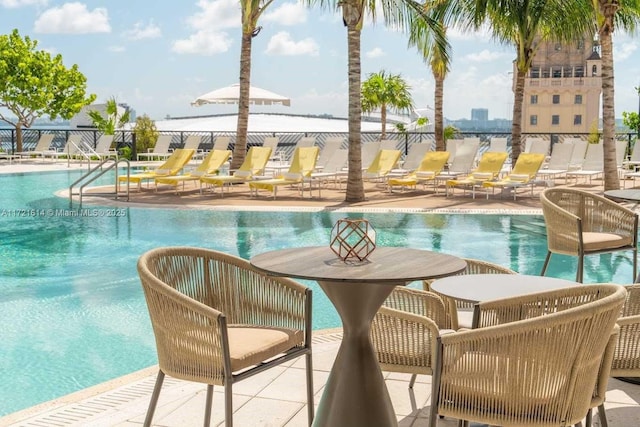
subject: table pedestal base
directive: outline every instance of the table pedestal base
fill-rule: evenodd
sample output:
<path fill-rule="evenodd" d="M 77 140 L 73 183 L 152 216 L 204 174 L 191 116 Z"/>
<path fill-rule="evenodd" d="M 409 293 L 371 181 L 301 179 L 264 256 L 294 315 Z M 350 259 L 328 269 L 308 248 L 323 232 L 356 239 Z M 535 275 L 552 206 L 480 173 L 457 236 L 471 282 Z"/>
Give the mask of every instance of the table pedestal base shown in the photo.
<path fill-rule="evenodd" d="M 343 326 L 343 339 L 327 382 L 313 423 L 313 427 L 390 427 L 397 426 L 396 416 L 369 336 L 371 322 L 377 311 L 396 285 L 406 285 L 402 282 L 395 284 L 383 284 L 319 281 L 321 287 L 334 305 L 342 320 Z"/>

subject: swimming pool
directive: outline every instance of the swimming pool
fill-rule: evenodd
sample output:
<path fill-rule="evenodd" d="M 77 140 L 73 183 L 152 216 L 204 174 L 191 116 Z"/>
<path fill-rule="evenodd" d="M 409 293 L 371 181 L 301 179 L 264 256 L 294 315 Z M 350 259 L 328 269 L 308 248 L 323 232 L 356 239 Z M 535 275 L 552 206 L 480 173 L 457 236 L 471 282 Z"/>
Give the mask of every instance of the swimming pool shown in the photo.
<path fill-rule="evenodd" d="M 375 228 L 379 245 L 415 247 L 492 261 L 527 274 L 539 274 L 546 250 L 542 217 L 521 215 L 455 215 L 400 213 L 261 212 L 127 208 L 120 210 L 89 207 L 82 216 L 70 216 L 67 200 L 53 196 L 54 191 L 67 187 L 78 175 L 78 171 L 0 176 L 3 197 L 0 209 L 0 318 L 2 322 L 0 333 L 0 416 L 146 367 L 156 363 L 155 348 L 147 311 L 136 271 L 136 262 L 141 253 L 154 247 L 170 245 L 192 245 L 220 250 L 248 258 L 264 251 L 286 247 L 328 244 L 331 227 L 336 220 L 347 216 L 368 218 Z M 606 254 L 587 258 L 585 266 L 585 282 L 611 281 L 625 284 L 632 266 L 625 256 Z M 339 326 L 339 318 L 316 283 L 304 281 L 314 292 L 314 329 Z M 549 275 L 572 279 L 575 273 L 575 258 L 559 257 L 553 258 Z"/>

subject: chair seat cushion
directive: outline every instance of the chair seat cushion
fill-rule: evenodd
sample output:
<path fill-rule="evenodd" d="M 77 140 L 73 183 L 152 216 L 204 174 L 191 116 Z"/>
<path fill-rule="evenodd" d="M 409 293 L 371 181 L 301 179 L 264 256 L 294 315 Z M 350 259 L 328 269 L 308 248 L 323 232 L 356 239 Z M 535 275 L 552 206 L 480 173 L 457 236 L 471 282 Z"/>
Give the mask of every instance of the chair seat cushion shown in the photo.
<path fill-rule="evenodd" d="M 232 371 L 235 372 L 257 364 L 297 346 L 302 345 L 304 338 L 303 331 L 285 328 L 265 327 L 259 327 L 251 325 L 228 325 L 228 331 L 230 352 L 231 366 Z"/>
<path fill-rule="evenodd" d="M 584 248 L 586 252 L 608 249 L 618 248 L 631 245 L 633 239 L 629 236 L 624 236 L 612 233 L 590 232 L 583 232 L 583 240 Z"/>

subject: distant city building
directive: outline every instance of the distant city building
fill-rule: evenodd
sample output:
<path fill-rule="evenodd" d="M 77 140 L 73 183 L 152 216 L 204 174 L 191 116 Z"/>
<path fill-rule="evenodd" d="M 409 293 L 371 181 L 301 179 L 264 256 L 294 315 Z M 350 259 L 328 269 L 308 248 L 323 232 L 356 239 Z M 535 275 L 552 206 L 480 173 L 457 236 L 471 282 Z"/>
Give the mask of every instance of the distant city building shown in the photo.
<path fill-rule="evenodd" d="M 587 34 L 572 43 L 540 42 L 529 72 L 525 79 L 522 124 L 522 133 L 589 133 L 591 129 L 598 126 L 601 90 L 601 59 L 598 51 L 599 47 L 592 34 Z M 513 84 L 515 88 L 515 62 Z"/>
<path fill-rule="evenodd" d="M 475 108 L 471 110 L 471 120 L 476 121 L 488 121 L 488 109 L 484 108 Z"/>

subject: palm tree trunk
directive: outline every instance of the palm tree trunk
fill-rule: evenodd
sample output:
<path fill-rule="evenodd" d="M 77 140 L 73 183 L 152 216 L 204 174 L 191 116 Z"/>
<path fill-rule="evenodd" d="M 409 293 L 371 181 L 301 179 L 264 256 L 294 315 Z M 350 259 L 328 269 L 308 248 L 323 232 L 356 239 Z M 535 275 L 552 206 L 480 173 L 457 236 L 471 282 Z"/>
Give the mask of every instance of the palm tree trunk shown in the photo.
<path fill-rule="evenodd" d="M 600 9 L 603 14 L 605 19 L 604 23 L 599 32 L 600 37 L 602 64 L 601 76 L 602 80 L 603 118 L 603 140 L 604 162 L 604 190 L 618 190 L 620 186 L 617 169 L 615 135 L 614 81 L 613 47 L 612 36 L 614 26 L 613 22 L 617 7 L 617 2 L 604 1 L 600 0 Z"/>
<path fill-rule="evenodd" d="M 242 33 L 240 65 L 238 113 L 236 138 L 232 160 L 230 169 L 238 169 L 241 165 L 245 158 L 247 150 L 247 141 L 249 108 L 249 91 L 250 85 L 251 63 L 252 31 Z"/>
<path fill-rule="evenodd" d="M 446 151 L 446 146 L 444 138 L 444 128 L 443 105 L 443 95 L 444 79 L 434 73 L 435 84 L 434 99 L 435 108 L 434 113 L 434 127 L 436 146 L 436 151 Z"/>
<path fill-rule="evenodd" d="M 345 201 L 349 203 L 365 201 L 362 174 L 361 141 L 361 117 L 362 113 L 361 102 L 361 72 L 360 43 L 361 31 L 357 25 L 357 18 L 354 23 L 347 20 L 348 44 L 348 79 L 349 93 L 348 112 L 349 116 L 348 121 L 348 129 L 349 133 L 348 140 L 348 176 Z"/>
<path fill-rule="evenodd" d="M 386 123 L 387 111 L 386 106 L 384 103 L 381 107 L 381 139 L 386 139 Z"/>
<path fill-rule="evenodd" d="M 514 99 L 512 123 L 512 164 L 515 164 L 521 152 L 522 117 L 522 108 L 524 97 L 524 91 L 526 72 L 517 67 L 516 68 L 516 84 L 514 94 Z"/>

